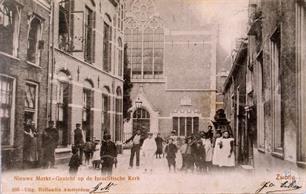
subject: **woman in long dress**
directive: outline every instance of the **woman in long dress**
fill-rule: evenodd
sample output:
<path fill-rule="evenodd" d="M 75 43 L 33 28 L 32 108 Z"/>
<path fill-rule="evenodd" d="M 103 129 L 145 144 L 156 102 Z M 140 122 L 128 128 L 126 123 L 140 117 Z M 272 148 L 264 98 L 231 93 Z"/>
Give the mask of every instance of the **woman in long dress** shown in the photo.
<path fill-rule="evenodd" d="M 26 167 L 33 167 L 34 163 L 38 161 L 37 141 L 37 131 L 35 128 L 35 123 L 29 120 L 26 124 L 24 130 L 24 153 L 23 153 L 25 165 L 29 165 Z"/>
<path fill-rule="evenodd" d="M 145 172 L 149 171 L 152 172 L 153 168 L 153 164 L 154 158 L 156 151 L 157 147 L 155 141 L 152 137 L 154 136 L 152 135 L 154 134 L 150 133 L 148 134 L 148 138 L 144 140 L 143 144 L 141 148 L 143 159 Z"/>

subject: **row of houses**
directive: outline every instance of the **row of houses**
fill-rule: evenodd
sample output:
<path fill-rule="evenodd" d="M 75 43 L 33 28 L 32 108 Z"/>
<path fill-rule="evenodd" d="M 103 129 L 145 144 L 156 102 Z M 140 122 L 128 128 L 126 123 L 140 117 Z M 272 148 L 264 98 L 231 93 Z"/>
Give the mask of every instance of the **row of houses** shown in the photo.
<path fill-rule="evenodd" d="M 23 166 L 24 123 L 32 120 L 41 135 L 49 120 L 55 121 L 60 136 L 56 153 L 57 160 L 65 159 L 69 156 L 73 142 L 73 132 L 76 123 L 81 123 L 82 127 L 86 132 L 86 137 L 101 140 L 103 135 L 106 131 L 111 134 L 114 141 L 122 141 L 123 131 L 122 101 L 123 89 L 123 47 L 124 43 L 123 30 L 123 2 L 119 0 L 86 0 L 82 1 L 72 0 L 2 0 L 0 4 L 0 78 L 1 104 L 0 109 L 2 169 Z M 41 147 L 43 146 L 39 135 L 37 144 L 39 157 L 37 164 L 42 161 Z"/>
<path fill-rule="evenodd" d="M 224 107 L 227 114 L 230 118 L 236 141 L 236 157 L 238 164 L 247 165 L 251 165 L 257 169 L 264 167 L 264 169 L 274 168 L 287 169 L 292 168 L 305 167 L 306 161 L 306 118 L 306 92 L 305 78 L 306 74 L 306 54 L 305 50 L 306 46 L 306 1 L 300 0 L 289 1 L 281 0 L 250 0 L 249 5 L 249 22 L 247 35 L 239 40 L 239 47 L 237 47 L 231 70 L 224 84 Z"/>

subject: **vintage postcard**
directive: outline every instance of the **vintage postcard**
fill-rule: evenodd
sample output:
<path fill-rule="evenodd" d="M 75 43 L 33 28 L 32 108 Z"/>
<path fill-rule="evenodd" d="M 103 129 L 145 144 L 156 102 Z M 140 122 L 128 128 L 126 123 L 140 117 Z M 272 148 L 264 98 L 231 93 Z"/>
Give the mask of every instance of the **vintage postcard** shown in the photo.
<path fill-rule="evenodd" d="M 1 194 L 99 194 L 106 193 L 129 194 L 136 193 L 169 194 L 274 193 L 306 194 L 306 0 L 0 0 L 0 88 Z"/>

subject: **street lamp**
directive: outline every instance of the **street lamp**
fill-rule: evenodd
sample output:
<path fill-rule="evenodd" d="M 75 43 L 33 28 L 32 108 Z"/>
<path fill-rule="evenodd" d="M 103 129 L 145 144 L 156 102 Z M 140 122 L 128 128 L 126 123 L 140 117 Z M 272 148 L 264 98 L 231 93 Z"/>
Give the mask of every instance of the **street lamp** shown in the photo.
<path fill-rule="evenodd" d="M 139 98 L 139 96 L 135 102 L 135 104 L 136 110 L 142 106 L 142 102 Z"/>
<path fill-rule="evenodd" d="M 135 106 L 136 108 L 135 112 L 136 111 L 140 108 L 142 107 L 142 102 L 139 98 L 139 96 L 135 102 Z M 136 113 L 136 124 L 137 122 L 136 130 L 140 129 L 139 128 L 139 117 L 141 117 L 141 111 L 139 116 L 137 112 Z"/>

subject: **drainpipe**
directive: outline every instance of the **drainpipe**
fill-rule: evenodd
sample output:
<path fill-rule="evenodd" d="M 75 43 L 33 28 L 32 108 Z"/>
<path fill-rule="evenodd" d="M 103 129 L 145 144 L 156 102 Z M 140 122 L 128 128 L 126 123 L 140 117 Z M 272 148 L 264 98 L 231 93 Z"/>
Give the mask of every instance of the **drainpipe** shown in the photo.
<path fill-rule="evenodd" d="M 52 1 L 51 8 L 51 27 L 50 25 L 51 31 L 51 36 L 52 40 L 51 47 L 51 71 L 50 90 L 50 103 L 49 116 L 49 120 L 52 120 L 52 116 L 53 96 L 53 89 L 54 71 L 55 67 L 54 60 L 54 9 L 55 5 L 54 1 Z"/>

